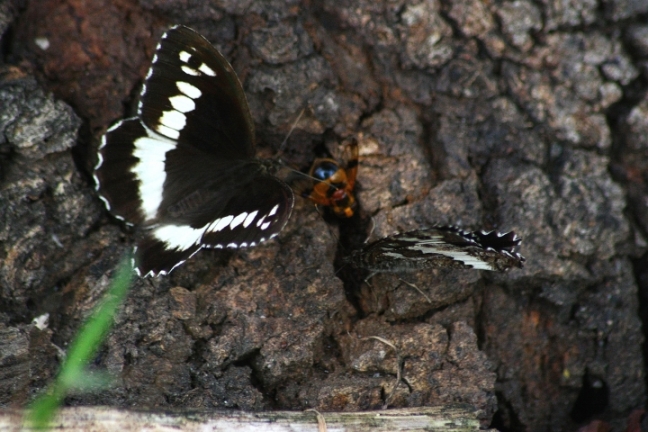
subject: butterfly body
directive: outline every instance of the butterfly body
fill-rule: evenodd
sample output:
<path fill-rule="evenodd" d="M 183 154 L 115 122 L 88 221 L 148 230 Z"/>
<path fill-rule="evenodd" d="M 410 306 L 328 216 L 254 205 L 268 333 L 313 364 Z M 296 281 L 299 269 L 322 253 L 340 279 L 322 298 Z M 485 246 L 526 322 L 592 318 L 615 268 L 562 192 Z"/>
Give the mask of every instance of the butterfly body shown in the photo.
<path fill-rule="evenodd" d="M 254 126 L 242 87 L 231 65 L 206 39 L 187 27 L 175 26 L 166 32 L 158 45 L 143 87 L 136 117 L 120 121 L 105 133 L 100 147 L 94 175 L 100 197 L 115 216 L 130 225 L 142 227 L 142 237 L 136 248 L 137 271 L 142 275 L 166 274 L 203 248 L 235 248 L 252 247 L 277 235 L 289 219 L 294 203 L 294 195 L 290 187 L 274 175 L 275 162 L 255 158 Z"/>
<path fill-rule="evenodd" d="M 346 260 L 356 267 L 365 269 L 375 273 L 384 272 L 404 272 L 435 268 L 474 269 L 497 271 L 506 271 L 513 267 L 522 267 L 525 260 L 516 250 L 522 240 L 514 232 L 502 233 L 494 231 L 486 232 L 482 231 L 471 232 L 450 226 L 435 226 L 397 234 L 378 240 L 351 254 Z"/>

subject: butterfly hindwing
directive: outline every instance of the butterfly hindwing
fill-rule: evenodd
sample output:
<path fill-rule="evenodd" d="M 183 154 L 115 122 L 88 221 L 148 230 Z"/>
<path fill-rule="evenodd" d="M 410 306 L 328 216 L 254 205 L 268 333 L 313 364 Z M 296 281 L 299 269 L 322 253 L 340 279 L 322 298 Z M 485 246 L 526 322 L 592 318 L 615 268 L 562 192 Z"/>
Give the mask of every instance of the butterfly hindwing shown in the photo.
<path fill-rule="evenodd" d="M 196 196 L 189 198 L 189 202 L 182 205 L 173 216 L 175 221 L 153 226 L 148 229 L 144 239 L 138 243 L 138 272 L 143 275 L 165 274 L 190 257 L 203 247 L 220 249 L 253 247 L 260 243 L 273 238 L 285 225 L 289 219 L 294 202 L 294 196 L 291 189 L 283 182 L 271 175 L 262 175 L 263 181 L 249 182 L 238 194 L 234 195 L 223 205 L 223 194 L 213 194 L 208 190 L 199 190 Z"/>
<path fill-rule="evenodd" d="M 98 193 L 110 211 L 118 218 L 131 225 L 144 222 L 147 218 L 143 205 L 141 185 L 146 179 L 140 178 L 142 161 L 138 156 L 137 145 L 144 139 L 149 139 L 146 128 L 138 119 L 128 119 L 119 122 L 107 131 L 102 140 L 98 155 L 98 162 L 95 168 L 94 175 Z"/>
<path fill-rule="evenodd" d="M 165 275 L 183 263 L 201 249 L 200 245 L 195 244 L 183 249 L 175 249 L 169 248 L 165 242 L 158 240 L 152 236 L 147 234 L 144 238 L 139 241 L 135 250 L 136 256 L 135 262 L 137 274 L 142 277 L 161 275 Z"/>
<path fill-rule="evenodd" d="M 272 175 L 263 175 L 263 182 L 248 183 L 240 195 L 235 196 L 227 203 L 221 216 L 213 221 L 207 228 L 201 242 L 205 247 L 216 248 L 225 248 L 252 247 L 277 235 L 283 228 L 289 219 L 294 202 L 294 195 L 290 187 Z"/>

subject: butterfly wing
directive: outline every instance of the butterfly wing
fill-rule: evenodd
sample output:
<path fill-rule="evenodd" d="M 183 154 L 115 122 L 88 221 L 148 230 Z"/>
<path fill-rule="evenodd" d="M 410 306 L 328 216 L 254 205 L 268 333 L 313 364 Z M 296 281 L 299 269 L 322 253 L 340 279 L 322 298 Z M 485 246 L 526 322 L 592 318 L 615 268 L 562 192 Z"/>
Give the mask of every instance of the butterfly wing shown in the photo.
<path fill-rule="evenodd" d="M 175 26 L 162 36 L 143 86 L 137 118 L 123 120 L 109 130 L 103 139 L 95 172 L 97 190 L 109 209 L 119 218 L 130 224 L 142 224 L 146 230 L 136 250 L 139 274 L 150 275 L 167 273 L 203 247 L 245 247 L 255 245 L 276 235 L 285 225 L 291 213 L 294 201 L 293 193 L 287 185 L 269 173 L 267 166 L 254 158 L 254 127 L 242 87 L 230 64 L 206 39 L 187 27 Z"/>
<path fill-rule="evenodd" d="M 225 207 L 221 216 L 210 223 L 200 241 L 205 247 L 216 248 L 254 247 L 259 243 L 275 237 L 285 226 L 290 216 L 294 203 L 294 195 L 290 187 L 275 177 L 267 174 L 260 174 L 258 178 L 263 180 L 247 183 L 240 193 L 232 197 Z"/>
<path fill-rule="evenodd" d="M 140 187 L 142 171 L 138 168 L 142 162 L 136 150 L 138 141 L 148 137 L 146 129 L 139 119 L 130 119 L 119 122 L 107 131 L 103 138 L 98 154 L 98 161 L 95 167 L 94 176 L 97 192 L 109 211 L 119 219 L 130 225 L 142 223 L 147 218 Z M 157 170 L 163 170 L 158 157 L 156 161 L 150 160 L 147 164 L 154 165 Z M 164 146 L 165 142 L 161 142 L 159 146 Z M 157 147 L 154 142 L 152 147 Z"/>
<path fill-rule="evenodd" d="M 254 126 L 242 86 L 230 63 L 203 37 L 185 26 L 176 26 L 166 31 L 158 45 L 142 90 L 138 113 L 144 124 L 157 133 L 208 153 L 216 152 L 221 159 L 247 159 L 255 157 L 254 142 Z"/>
<path fill-rule="evenodd" d="M 376 272 L 394 272 L 413 271 L 431 268 L 440 268 L 475 269 L 497 271 L 505 271 L 513 267 L 522 267 L 525 260 L 516 250 L 522 240 L 513 232 L 503 233 L 495 232 L 468 232 L 452 226 L 437 226 L 398 234 L 381 239 L 352 254 L 348 260 L 357 266 Z"/>
<path fill-rule="evenodd" d="M 257 174 L 255 181 L 247 183 L 234 194 L 228 194 L 219 189 L 199 188 L 174 207 L 168 209 L 167 223 L 150 227 L 144 238 L 138 245 L 138 259 L 137 268 L 140 275 L 165 274 L 182 263 L 203 247 L 220 249 L 253 247 L 276 236 L 283 228 L 289 219 L 294 203 L 294 196 L 291 189 L 284 183 L 275 177 L 267 174 Z"/>

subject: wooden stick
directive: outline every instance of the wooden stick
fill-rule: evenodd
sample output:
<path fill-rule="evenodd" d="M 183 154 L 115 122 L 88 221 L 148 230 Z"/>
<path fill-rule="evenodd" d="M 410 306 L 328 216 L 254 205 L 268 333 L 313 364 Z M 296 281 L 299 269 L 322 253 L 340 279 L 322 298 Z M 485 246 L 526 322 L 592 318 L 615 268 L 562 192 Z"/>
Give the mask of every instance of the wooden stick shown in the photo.
<path fill-rule="evenodd" d="M 474 408 L 468 405 L 453 405 L 451 406 L 412 408 L 361 412 L 328 412 L 324 413 L 276 411 L 257 412 L 227 411 L 174 412 L 132 411 L 109 407 L 70 407 L 61 409 L 51 425 L 53 430 L 69 432 L 77 431 L 82 432 L 130 432 L 143 430 L 161 432 L 235 431 L 240 432 L 292 432 L 297 431 L 316 432 L 324 430 L 330 432 L 396 432 L 433 431 L 456 432 L 479 431 L 479 425 Z M 0 431 L 29 431 L 34 430 L 22 424 L 24 411 L 13 409 L 2 409 L 0 413 Z"/>

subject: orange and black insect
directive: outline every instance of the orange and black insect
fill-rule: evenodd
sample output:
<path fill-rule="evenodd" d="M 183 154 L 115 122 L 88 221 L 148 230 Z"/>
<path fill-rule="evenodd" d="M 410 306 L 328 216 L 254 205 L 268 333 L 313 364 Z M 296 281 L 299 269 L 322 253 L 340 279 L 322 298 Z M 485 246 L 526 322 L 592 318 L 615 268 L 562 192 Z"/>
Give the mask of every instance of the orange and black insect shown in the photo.
<path fill-rule="evenodd" d="M 308 174 L 315 182 L 312 187 L 302 192 L 302 196 L 312 201 L 316 204 L 331 208 L 334 214 L 339 217 L 349 217 L 353 216 L 356 205 L 354 190 L 358 167 L 358 161 L 359 153 L 357 140 L 354 138 L 347 148 L 348 153 L 345 167 L 342 167 L 336 160 L 329 158 L 319 158 L 314 161 Z"/>

